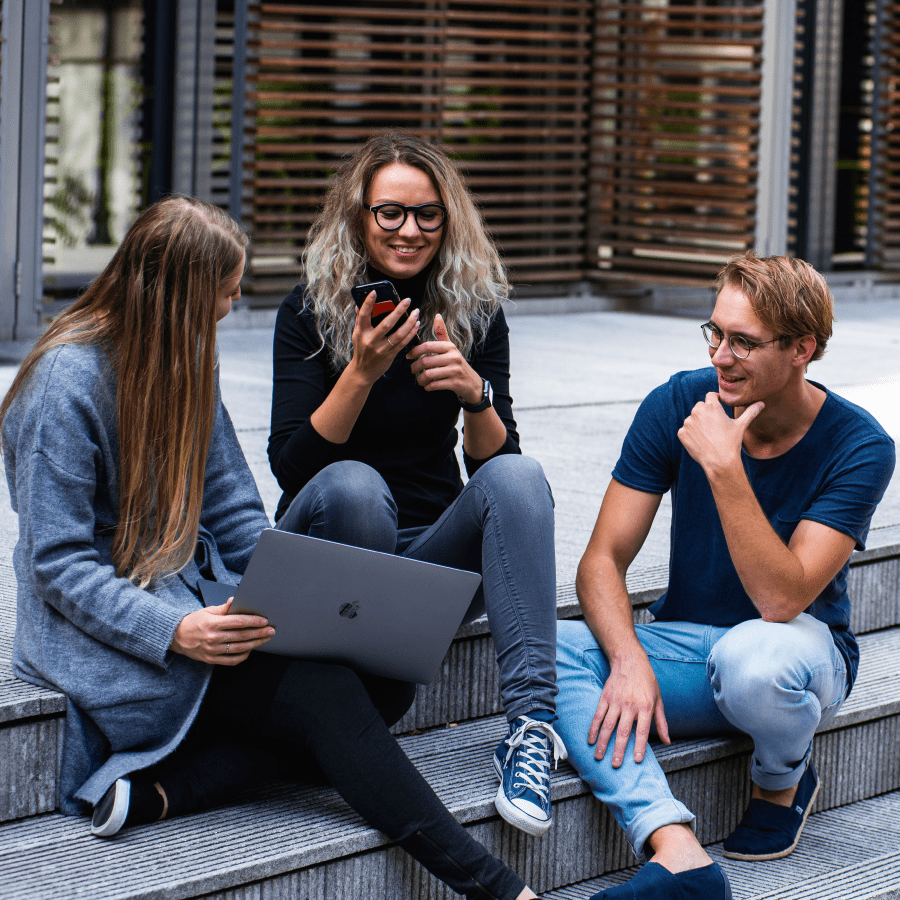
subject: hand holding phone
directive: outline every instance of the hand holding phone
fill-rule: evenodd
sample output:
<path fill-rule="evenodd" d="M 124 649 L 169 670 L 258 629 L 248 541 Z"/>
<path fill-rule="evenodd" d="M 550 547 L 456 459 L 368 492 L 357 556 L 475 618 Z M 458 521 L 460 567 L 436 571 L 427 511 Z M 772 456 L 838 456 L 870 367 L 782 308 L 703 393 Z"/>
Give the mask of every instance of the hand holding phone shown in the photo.
<path fill-rule="evenodd" d="M 376 294 L 376 300 L 373 310 L 371 321 L 373 327 L 377 326 L 401 301 L 393 284 L 387 280 L 374 283 L 359 285 L 351 287 L 351 293 L 357 308 L 361 308 L 366 298 L 373 290 Z M 402 325 L 407 322 L 409 315 L 408 308 L 400 317 L 388 334 L 392 334 Z M 406 347 L 411 347 L 420 342 L 418 335 L 414 335 Z"/>

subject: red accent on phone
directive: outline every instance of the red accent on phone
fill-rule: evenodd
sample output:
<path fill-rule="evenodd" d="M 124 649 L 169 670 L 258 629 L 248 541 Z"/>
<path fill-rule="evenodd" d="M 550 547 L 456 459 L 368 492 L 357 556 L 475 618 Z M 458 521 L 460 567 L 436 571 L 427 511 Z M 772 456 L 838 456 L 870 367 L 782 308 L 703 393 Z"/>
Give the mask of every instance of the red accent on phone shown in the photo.
<path fill-rule="evenodd" d="M 384 316 L 394 311 L 400 299 L 393 284 L 389 280 L 375 283 L 353 286 L 351 290 L 351 294 L 357 307 L 361 307 L 365 299 L 371 291 L 376 291 L 376 300 L 372 312 L 371 324 L 374 327 L 381 322 Z M 401 315 L 400 319 L 390 331 L 392 333 L 409 319 L 409 311 L 405 310 Z M 407 349 L 421 342 L 418 335 L 414 335 L 407 345 Z"/>

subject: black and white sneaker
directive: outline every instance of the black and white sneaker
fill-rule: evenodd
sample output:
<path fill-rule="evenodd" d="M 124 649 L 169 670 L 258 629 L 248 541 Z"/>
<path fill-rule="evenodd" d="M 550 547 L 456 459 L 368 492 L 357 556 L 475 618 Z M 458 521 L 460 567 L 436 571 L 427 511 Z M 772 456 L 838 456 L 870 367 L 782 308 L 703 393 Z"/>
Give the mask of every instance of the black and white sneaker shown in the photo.
<path fill-rule="evenodd" d="M 91 833 L 101 837 L 110 837 L 118 833 L 125 824 L 129 811 L 131 795 L 131 784 L 129 778 L 120 778 L 111 785 L 99 802 L 94 808 L 91 827 Z"/>

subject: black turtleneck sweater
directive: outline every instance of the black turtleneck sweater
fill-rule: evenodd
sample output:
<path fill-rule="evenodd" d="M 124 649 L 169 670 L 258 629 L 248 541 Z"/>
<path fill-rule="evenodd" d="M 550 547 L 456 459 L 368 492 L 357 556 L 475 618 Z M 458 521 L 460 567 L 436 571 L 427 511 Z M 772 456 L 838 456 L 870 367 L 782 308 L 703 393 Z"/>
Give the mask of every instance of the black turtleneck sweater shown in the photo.
<path fill-rule="evenodd" d="M 295 495 L 323 468 L 340 460 L 356 460 L 368 464 L 382 475 L 396 500 L 400 528 L 432 524 L 461 492 L 462 482 L 455 451 L 460 405 L 456 395 L 449 391 L 427 392 L 416 384 L 404 351 L 398 354 L 387 373 L 376 381 L 346 443 L 334 444 L 318 434 L 308 420 L 334 386 L 340 373 L 333 368 L 327 348 L 316 354 L 320 342 L 311 308 L 304 306 L 305 285 L 298 285 L 279 307 L 274 335 L 272 420 L 268 449 L 270 466 L 283 492 L 276 514 L 279 519 Z M 494 407 L 507 429 L 507 440 L 495 455 L 520 452 L 509 387 L 509 331 L 502 310 L 498 310 L 483 341 L 477 341 L 467 360 L 476 372 L 492 384 Z M 401 298 L 410 297 L 412 309 L 421 305 L 428 270 L 409 280 L 394 279 L 370 269 L 367 281 L 391 280 Z M 486 460 L 473 459 L 464 453 L 465 465 L 470 477 Z M 423 341 L 428 327 L 431 323 L 422 323 Z"/>

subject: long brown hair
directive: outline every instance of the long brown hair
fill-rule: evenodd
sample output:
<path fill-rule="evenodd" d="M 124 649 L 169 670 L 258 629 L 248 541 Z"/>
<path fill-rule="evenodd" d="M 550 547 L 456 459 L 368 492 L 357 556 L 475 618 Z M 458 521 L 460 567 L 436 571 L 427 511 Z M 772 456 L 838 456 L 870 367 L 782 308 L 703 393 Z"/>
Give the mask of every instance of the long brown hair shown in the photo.
<path fill-rule="evenodd" d="M 444 149 L 408 131 L 392 130 L 375 133 L 335 174 L 320 214 L 310 229 L 303 264 L 308 285 L 308 302 L 312 306 L 323 348 L 327 345 L 334 367 L 339 370 L 348 364 L 352 355 L 351 336 L 355 319 L 355 307 L 349 288 L 365 279 L 368 256 L 364 240 L 363 217 L 370 214 L 365 206 L 368 189 L 377 172 L 386 165 L 399 162 L 420 170 L 429 177 L 448 213 L 435 263 L 426 286 L 421 309 L 423 323 L 433 321 L 435 313 L 442 313 L 450 339 L 466 356 L 478 338 L 486 334 L 490 321 L 509 292 L 505 269 L 465 183 Z"/>
<path fill-rule="evenodd" d="M 139 215 L 106 269 L 74 304 L 54 320 L 27 357 L 0 408 L 0 423 L 40 357 L 62 344 L 102 344 L 109 352 L 116 376 L 119 454 L 119 514 L 111 550 L 118 574 L 145 588 L 155 579 L 183 568 L 194 554 L 202 504 L 204 473 L 215 413 L 214 400 L 216 297 L 224 282 L 244 263 L 249 241 L 238 225 L 219 208 L 190 197 L 167 197 Z"/>

